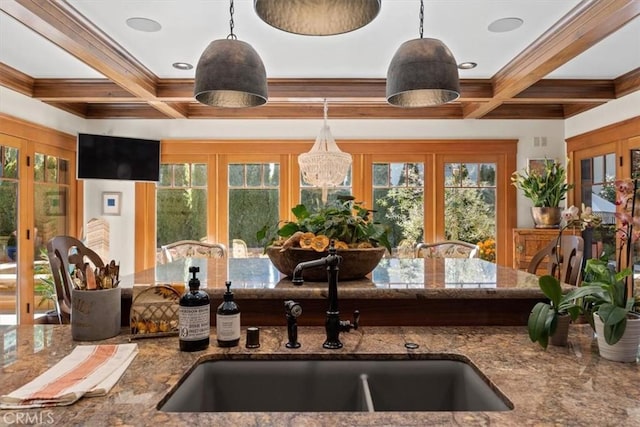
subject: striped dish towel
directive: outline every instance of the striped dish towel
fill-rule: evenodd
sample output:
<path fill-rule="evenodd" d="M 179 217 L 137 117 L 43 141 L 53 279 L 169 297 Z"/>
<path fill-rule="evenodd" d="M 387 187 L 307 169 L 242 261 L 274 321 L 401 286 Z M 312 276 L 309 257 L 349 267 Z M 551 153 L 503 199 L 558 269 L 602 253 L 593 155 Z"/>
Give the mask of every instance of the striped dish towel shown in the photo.
<path fill-rule="evenodd" d="M 71 405 L 83 396 L 89 397 L 106 395 L 120 378 L 136 355 L 138 350 L 136 343 L 116 345 L 77 345 L 72 352 L 51 368 L 30 382 L 9 394 L 0 396 L 0 409 L 15 409 Z"/>

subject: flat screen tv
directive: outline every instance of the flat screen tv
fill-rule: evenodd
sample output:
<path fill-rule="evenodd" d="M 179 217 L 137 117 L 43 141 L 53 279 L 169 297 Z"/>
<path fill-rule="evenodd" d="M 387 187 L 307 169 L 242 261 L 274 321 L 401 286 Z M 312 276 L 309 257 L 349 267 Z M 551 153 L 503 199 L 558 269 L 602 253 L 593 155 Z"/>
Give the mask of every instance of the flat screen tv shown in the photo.
<path fill-rule="evenodd" d="M 144 181 L 158 181 L 160 166 L 160 141 L 144 139 L 85 134 L 80 133 L 77 140 L 77 179 L 102 179 Z"/>

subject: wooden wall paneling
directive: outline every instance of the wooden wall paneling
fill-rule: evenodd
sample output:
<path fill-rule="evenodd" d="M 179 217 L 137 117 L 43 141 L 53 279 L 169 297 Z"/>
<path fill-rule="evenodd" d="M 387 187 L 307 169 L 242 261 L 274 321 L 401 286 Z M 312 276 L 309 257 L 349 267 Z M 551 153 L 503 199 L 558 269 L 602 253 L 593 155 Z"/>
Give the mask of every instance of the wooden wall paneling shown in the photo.
<path fill-rule="evenodd" d="M 156 244 L 155 188 L 155 184 L 146 182 L 135 182 L 135 244 L 134 248 L 135 268 L 136 272 L 145 270 L 154 267 L 156 263 Z"/>

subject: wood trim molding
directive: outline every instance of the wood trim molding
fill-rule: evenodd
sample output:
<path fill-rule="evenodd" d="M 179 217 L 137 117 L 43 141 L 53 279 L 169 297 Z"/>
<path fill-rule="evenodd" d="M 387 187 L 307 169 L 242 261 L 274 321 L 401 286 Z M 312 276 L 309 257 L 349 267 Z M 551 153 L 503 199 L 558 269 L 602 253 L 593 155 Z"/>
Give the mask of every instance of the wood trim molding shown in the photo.
<path fill-rule="evenodd" d="M 5 64 L 0 62 L 0 85 L 4 86 L 17 92 L 30 97 L 33 97 L 34 93 L 33 94 L 34 79 L 27 75 Z"/>
<path fill-rule="evenodd" d="M 76 136 L 53 129 L 31 122 L 2 113 L 0 113 L 0 129 L 2 129 L 2 133 L 27 140 L 37 141 L 39 143 L 49 145 L 67 150 L 75 151 L 76 147 Z"/>
<path fill-rule="evenodd" d="M 595 147 L 603 144 L 607 142 L 617 141 L 634 137 L 640 136 L 640 115 L 635 117 L 578 135 L 571 137 L 566 140 L 567 147 L 567 151 L 571 152 L 586 148 Z"/>

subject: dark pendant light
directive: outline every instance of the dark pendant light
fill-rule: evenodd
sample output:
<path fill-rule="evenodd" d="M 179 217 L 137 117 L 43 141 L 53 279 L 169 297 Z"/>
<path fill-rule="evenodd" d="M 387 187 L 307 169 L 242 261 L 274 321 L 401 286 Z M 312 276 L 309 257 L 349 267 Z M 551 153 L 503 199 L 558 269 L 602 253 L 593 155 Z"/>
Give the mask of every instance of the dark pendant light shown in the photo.
<path fill-rule="evenodd" d="M 201 56 L 196 67 L 194 93 L 196 100 L 204 104 L 216 107 L 235 108 L 252 107 L 266 104 L 268 96 L 266 71 L 263 63 L 257 52 L 247 43 L 238 40 L 233 32 L 234 24 L 233 18 L 234 8 L 234 1 L 230 0 L 230 33 L 227 39 L 214 40 L 210 43 Z"/>
<path fill-rule="evenodd" d="M 287 32 L 304 35 L 319 36 L 342 34 L 361 28 L 371 22 L 379 13 L 381 6 L 381 0 L 254 0 L 254 6 L 257 14 L 263 21 L 272 26 Z"/>
<path fill-rule="evenodd" d="M 420 0 L 420 38 L 408 41 L 402 44 L 393 57 L 387 72 L 386 91 L 387 102 L 392 105 L 406 108 L 435 106 L 447 103 L 458 99 L 460 95 L 460 85 L 457 64 L 452 53 L 441 40 L 423 37 L 424 3 Z"/>

